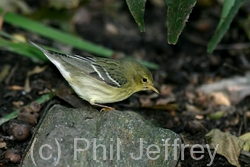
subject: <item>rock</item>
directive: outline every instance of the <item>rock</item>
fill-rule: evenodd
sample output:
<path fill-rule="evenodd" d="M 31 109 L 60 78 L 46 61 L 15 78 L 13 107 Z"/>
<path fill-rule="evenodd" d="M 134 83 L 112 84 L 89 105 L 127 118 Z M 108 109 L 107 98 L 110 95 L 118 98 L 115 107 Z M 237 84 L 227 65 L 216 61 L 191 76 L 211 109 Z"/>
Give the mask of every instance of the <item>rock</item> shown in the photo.
<path fill-rule="evenodd" d="M 177 164 L 179 157 L 181 141 L 179 135 L 170 130 L 157 127 L 145 120 L 137 113 L 129 111 L 124 112 L 118 111 L 112 111 L 100 112 L 94 109 L 86 108 L 74 109 L 63 107 L 59 105 L 55 105 L 50 110 L 43 120 L 33 139 L 31 146 L 25 156 L 22 163 L 22 167 L 45 166 L 49 167 L 52 166 L 64 167 L 68 166 L 79 167 L 115 166 L 126 167 L 145 166 L 162 167 L 173 167 Z"/>

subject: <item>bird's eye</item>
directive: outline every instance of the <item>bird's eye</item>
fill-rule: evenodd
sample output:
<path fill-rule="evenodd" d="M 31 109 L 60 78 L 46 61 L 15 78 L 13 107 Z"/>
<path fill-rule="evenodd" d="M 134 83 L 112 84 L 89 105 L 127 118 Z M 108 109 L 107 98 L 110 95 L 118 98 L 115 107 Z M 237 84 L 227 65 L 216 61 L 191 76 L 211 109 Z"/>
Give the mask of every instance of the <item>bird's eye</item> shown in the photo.
<path fill-rule="evenodd" d="M 147 79 L 145 78 L 142 79 L 143 82 L 147 82 Z"/>

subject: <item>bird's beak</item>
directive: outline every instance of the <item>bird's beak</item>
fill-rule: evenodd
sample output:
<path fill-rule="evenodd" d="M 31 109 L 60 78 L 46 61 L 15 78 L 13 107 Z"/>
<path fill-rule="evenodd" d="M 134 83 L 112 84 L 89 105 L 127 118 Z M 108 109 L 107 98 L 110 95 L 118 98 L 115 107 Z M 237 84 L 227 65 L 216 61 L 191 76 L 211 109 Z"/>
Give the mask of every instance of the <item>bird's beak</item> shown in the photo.
<path fill-rule="evenodd" d="M 159 91 L 152 85 L 148 85 L 148 88 L 153 91 L 157 93 L 158 95 L 159 93 Z"/>

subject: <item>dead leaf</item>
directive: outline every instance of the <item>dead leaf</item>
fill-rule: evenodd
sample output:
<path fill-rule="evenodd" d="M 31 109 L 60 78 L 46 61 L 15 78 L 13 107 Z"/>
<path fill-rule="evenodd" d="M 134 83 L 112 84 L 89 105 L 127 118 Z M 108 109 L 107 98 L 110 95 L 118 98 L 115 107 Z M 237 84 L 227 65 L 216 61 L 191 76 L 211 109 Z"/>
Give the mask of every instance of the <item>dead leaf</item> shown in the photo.
<path fill-rule="evenodd" d="M 204 115 L 195 115 L 195 118 L 199 120 L 200 120 L 204 119 Z"/>
<path fill-rule="evenodd" d="M 209 84 L 206 84 L 201 86 L 196 90 L 202 92 L 205 94 L 209 94 L 213 92 L 220 92 L 224 94 L 228 99 L 230 103 L 231 104 L 235 105 L 239 103 L 241 100 L 250 95 L 250 73 L 248 73 L 244 76 L 237 76 L 226 79 L 224 79 L 220 81 Z M 224 103 L 229 103 L 225 101 L 224 101 Z"/>
<path fill-rule="evenodd" d="M 226 157 L 227 160 L 233 165 L 240 167 L 240 165 L 238 159 L 241 151 L 244 145 L 244 140 L 241 139 L 227 132 L 221 132 L 220 130 L 216 129 L 212 129 L 210 132 L 205 135 L 208 145 L 209 144 L 215 148 L 218 145 L 217 153 Z"/>
<path fill-rule="evenodd" d="M 7 145 L 6 142 L 0 142 L 0 148 L 2 148 L 7 149 Z"/>
<path fill-rule="evenodd" d="M 215 104 L 219 105 L 230 106 L 231 106 L 231 104 L 229 100 L 228 96 L 221 92 L 213 92 L 209 94 L 212 98 Z"/>
<path fill-rule="evenodd" d="M 197 93 L 197 97 L 194 99 L 194 103 L 200 107 L 205 108 L 212 108 L 220 106 L 227 106 L 227 107 L 231 106 L 231 103 L 227 95 L 221 92 L 215 92 L 205 93 L 201 91 L 199 91 L 195 93 Z"/>
<path fill-rule="evenodd" d="M 44 71 L 48 66 L 40 67 L 41 66 L 36 66 L 33 70 L 29 71 L 28 71 L 27 75 L 30 76 L 34 74 L 40 73 Z"/>

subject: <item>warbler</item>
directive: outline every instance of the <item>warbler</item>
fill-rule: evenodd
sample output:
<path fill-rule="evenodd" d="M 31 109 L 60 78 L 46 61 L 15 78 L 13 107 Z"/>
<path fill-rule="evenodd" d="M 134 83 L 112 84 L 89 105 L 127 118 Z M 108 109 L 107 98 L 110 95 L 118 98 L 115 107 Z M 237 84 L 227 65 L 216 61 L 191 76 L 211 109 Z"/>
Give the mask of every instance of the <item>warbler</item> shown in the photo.
<path fill-rule="evenodd" d="M 148 90 L 152 90 L 157 93 L 159 93 L 157 89 L 153 85 L 153 80 L 152 75 L 148 69 L 136 61 L 127 59 L 117 60 L 105 58 L 96 57 L 88 56 L 83 56 L 68 54 L 64 54 L 49 50 L 43 48 L 33 42 L 28 41 L 44 53 L 47 58 L 56 66 L 62 75 L 68 82 L 77 94 L 83 99 L 87 101 L 92 105 L 101 107 L 105 110 L 114 110 L 114 108 L 102 104 L 111 103 L 121 101 L 127 98 L 136 92 L 141 91 Z"/>

